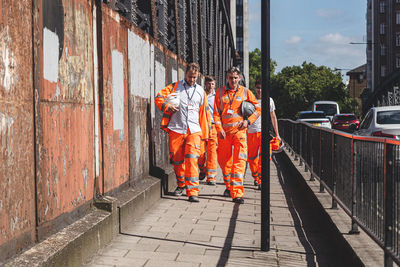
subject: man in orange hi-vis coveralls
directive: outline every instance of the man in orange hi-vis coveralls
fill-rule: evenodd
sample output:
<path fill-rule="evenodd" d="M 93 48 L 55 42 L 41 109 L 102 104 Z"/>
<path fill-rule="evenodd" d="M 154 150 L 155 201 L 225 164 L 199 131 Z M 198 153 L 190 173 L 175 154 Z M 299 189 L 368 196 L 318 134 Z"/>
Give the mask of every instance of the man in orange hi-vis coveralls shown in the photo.
<path fill-rule="evenodd" d="M 200 169 L 200 176 L 202 172 L 206 174 L 207 178 L 207 184 L 212 186 L 216 186 L 217 164 L 217 133 L 215 125 L 213 118 L 212 118 L 212 125 L 209 138 L 207 141 L 202 141 L 201 148 L 201 154 L 198 162 Z M 205 76 L 205 90 L 207 94 L 208 104 L 212 115 L 214 108 L 215 91 L 215 87 L 216 79 L 212 76 Z"/>
<path fill-rule="evenodd" d="M 261 150 L 261 115 L 255 122 L 248 127 L 247 143 L 248 145 L 248 158 L 249 166 L 251 170 L 254 181 L 254 185 L 258 186 L 258 189 L 261 189 L 261 160 L 260 156 Z M 278 129 L 278 125 L 276 116 L 275 111 L 275 106 L 274 102 L 272 98 L 270 98 L 270 114 L 271 120 L 277 139 L 281 140 Z M 261 85 L 261 80 L 257 80 L 255 86 L 255 95 L 258 101 L 259 101 L 258 106 L 261 107 L 261 98 L 262 94 Z"/>
<path fill-rule="evenodd" d="M 254 122 L 261 114 L 261 107 L 256 107 L 254 113 L 249 116 L 245 121 L 241 113 L 241 106 L 243 101 L 247 101 L 255 105 L 259 104 L 253 94 L 249 89 L 239 85 L 241 78 L 240 70 L 234 66 L 226 72 L 227 86 L 220 88 L 216 91 L 213 116 L 218 134 L 218 147 L 217 151 L 219 164 L 222 170 L 226 187 L 224 196 L 230 195 L 234 202 L 243 204 L 244 188 L 243 184 L 247 158 L 247 142 L 246 138 L 248 125 Z"/>
<path fill-rule="evenodd" d="M 173 83 L 162 89 L 158 93 L 155 99 L 155 104 L 163 113 L 163 117 L 161 121 L 161 128 L 169 133 L 169 142 L 170 160 L 174 167 L 178 185 L 174 193 L 175 196 L 181 196 L 186 187 L 186 193 L 190 202 L 199 202 L 198 194 L 199 190 L 198 159 L 200 155 L 200 149 L 201 139 L 205 140 L 208 139 L 211 125 L 211 119 L 207 100 L 207 96 L 203 88 L 196 83 L 200 69 L 198 64 L 194 63 L 189 63 L 186 69 L 184 80 Z"/>

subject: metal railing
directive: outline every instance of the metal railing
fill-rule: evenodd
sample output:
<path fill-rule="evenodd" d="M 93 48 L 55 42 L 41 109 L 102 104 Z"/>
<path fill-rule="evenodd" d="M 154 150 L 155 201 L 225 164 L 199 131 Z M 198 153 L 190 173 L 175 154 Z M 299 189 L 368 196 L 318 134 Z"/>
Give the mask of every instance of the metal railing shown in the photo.
<path fill-rule="evenodd" d="M 332 207 L 335 208 L 338 203 L 352 219 L 352 223 L 350 233 L 357 233 L 359 226 L 385 251 L 385 266 L 391 266 L 393 261 L 400 265 L 400 141 L 374 137 L 364 137 L 353 135 L 338 131 L 316 127 L 303 122 L 296 122 L 289 120 L 279 120 L 279 128 L 282 137 L 289 149 L 311 174 L 311 179 L 317 178 L 320 182 L 320 191 L 326 190 L 332 197 Z"/>
<path fill-rule="evenodd" d="M 236 58 L 235 45 L 228 11 L 228 7 L 225 0 L 102 0 L 132 23 L 149 34 L 174 53 L 178 55 L 185 62 L 198 62 L 204 75 L 215 75 L 218 84 L 224 84 L 225 80 L 225 71 L 230 67 L 237 64 L 238 58 Z"/>

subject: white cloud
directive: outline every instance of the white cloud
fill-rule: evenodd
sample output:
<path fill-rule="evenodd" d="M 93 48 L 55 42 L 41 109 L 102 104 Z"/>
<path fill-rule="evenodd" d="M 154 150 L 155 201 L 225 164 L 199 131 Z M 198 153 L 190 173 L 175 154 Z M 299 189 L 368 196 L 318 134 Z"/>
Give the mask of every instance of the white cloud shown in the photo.
<path fill-rule="evenodd" d="M 339 33 L 329 33 L 319 38 L 320 41 L 325 43 L 336 44 L 349 44 L 351 40 L 351 38 L 347 37 L 344 36 Z"/>
<path fill-rule="evenodd" d="M 302 39 L 301 38 L 301 37 L 294 35 L 295 36 L 291 36 L 289 39 L 285 40 L 285 43 L 288 44 L 296 44 L 300 43 Z"/>
<path fill-rule="evenodd" d="M 340 15 L 341 11 L 337 9 L 317 9 L 316 12 L 317 16 L 328 19 L 331 19 Z"/>

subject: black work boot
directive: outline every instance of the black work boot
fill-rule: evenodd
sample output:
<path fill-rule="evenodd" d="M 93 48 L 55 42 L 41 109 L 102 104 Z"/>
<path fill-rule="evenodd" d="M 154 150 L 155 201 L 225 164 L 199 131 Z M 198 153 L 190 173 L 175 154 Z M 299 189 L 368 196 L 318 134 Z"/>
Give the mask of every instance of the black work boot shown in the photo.
<path fill-rule="evenodd" d="M 234 198 L 233 201 L 233 202 L 241 204 L 244 204 L 244 199 L 241 197 L 236 197 L 238 198 Z"/>
<path fill-rule="evenodd" d="M 205 179 L 206 177 L 206 173 L 204 172 L 200 172 L 199 176 L 199 180 L 201 181 Z"/>
<path fill-rule="evenodd" d="M 224 197 L 230 197 L 230 190 L 229 189 L 225 189 L 224 193 L 223 194 Z"/>
<path fill-rule="evenodd" d="M 196 196 L 189 196 L 188 201 L 191 202 L 199 202 L 199 198 Z"/>
<path fill-rule="evenodd" d="M 174 196 L 181 196 L 182 195 L 185 188 L 183 187 L 177 187 L 174 192 L 174 194 L 173 192 Z"/>

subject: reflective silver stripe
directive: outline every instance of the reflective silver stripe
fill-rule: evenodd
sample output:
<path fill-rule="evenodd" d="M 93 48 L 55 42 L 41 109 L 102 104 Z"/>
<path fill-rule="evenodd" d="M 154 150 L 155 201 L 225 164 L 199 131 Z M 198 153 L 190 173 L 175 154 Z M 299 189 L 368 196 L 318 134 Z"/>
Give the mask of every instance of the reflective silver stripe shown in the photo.
<path fill-rule="evenodd" d="M 238 122 L 232 123 L 222 124 L 223 127 L 234 127 L 240 125 L 238 124 L 242 122 L 240 121 Z"/>
<path fill-rule="evenodd" d="M 164 112 L 165 107 L 167 104 L 165 101 L 162 105 L 161 110 L 162 111 Z"/>
<path fill-rule="evenodd" d="M 163 95 L 158 95 L 154 98 L 161 98 L 166 99 Z"/>
<path fill-rule="evenodd" d="M 239 157 L 241 157 L 243 159 L 247 159 L 247 154 L 241 153 L 239 153 Z"/>
<path fill-rule="evenodd" d="M 217 172 L 217 169 L 207 169 L 207 172 Z"/>
<path fill-rule="evenodd" d="M 218 121 L 214 123 L 220 125 L 221 123 L 222 122 Z"/>
<path fill-rule="evenodd" d="M 186 176 L 183 175 L 181 176 L 176 176 L 176 178 L 181 179 L 182 179 Z"/>
<path fill-rule="evenodd" d="M 187 154 L 186 153 L 185 158 L 199 158 L 199 155 L 191 154 Z"/>
<path fill-rule="evenodd" d="M 228 119 L 232 118 L 243 117 L 241 115 L 237 114 L 224 114 L 223 116 L 222 114 L 222 119 Z"/>
<path fill-rule="evenodd" d="M 231 177 L 234 178 L 243 178 L 244 177 L 243 174 L 237 173 L 236 174 L 232 174 Z"/>
<path fill-rule="evenodd" d="M 186 189 L 198 189 L 198 186 L 196 186 L 186 185 Z"/>
<path fill-rule="evenodd" d="M 198 182 L 199 178 L 197 177 L 185 177 L 185 181 L 196 182 Z"/>
<path fill-rule="evenodd" d="M 252 174 L 253 176 L 258 175 L 258 174 L 257 170 L 256 172 L 252 172 Z"/>
<path fill-rule="evenodd" d="M 260 156 L 258 155 L 257 155 L 253 157 L 249 157 L 248 159 L 250 160 L 254 160 Z"/>
<path fill-rule="evenodd" d="M 215 178 L 217 174 L 208 174 L 207 176 L 210 178 Z"/>
<path fill-rule="evenodd" d="M 228 177 L 232 174 L 230 173 L 226 175 L 224 173 L 223 175 L 224 177 Z"/>
<path fill-rule="evenodd" d="M 231 181 L 230 184 L 232 186 L 243 186 L 243 182 L 239 182 Z"/>
<path fill-rule="evenodd" d="M 196 148 L 200 148 L 200 146 L 199 145 L 195 145 Z"/>
<path fill-rule="evenodd" d="M 175 161 L 171 160 L 171 164 L 175 165 L 179 165 L 185 162 L 183 161 L 185 160 L 179 161 Z"/>
<path fill-rule="evenodd" d="M 164 113 L 163 116 L 163 118 L 171 118 L 171 115 L 167 114 Z"/>
<path fill-rule="evenodd" d="M 226 179 L 227 178 L 224 178 L 224 182 L 229 183 L 230 182 L 230 178 Z"/>

